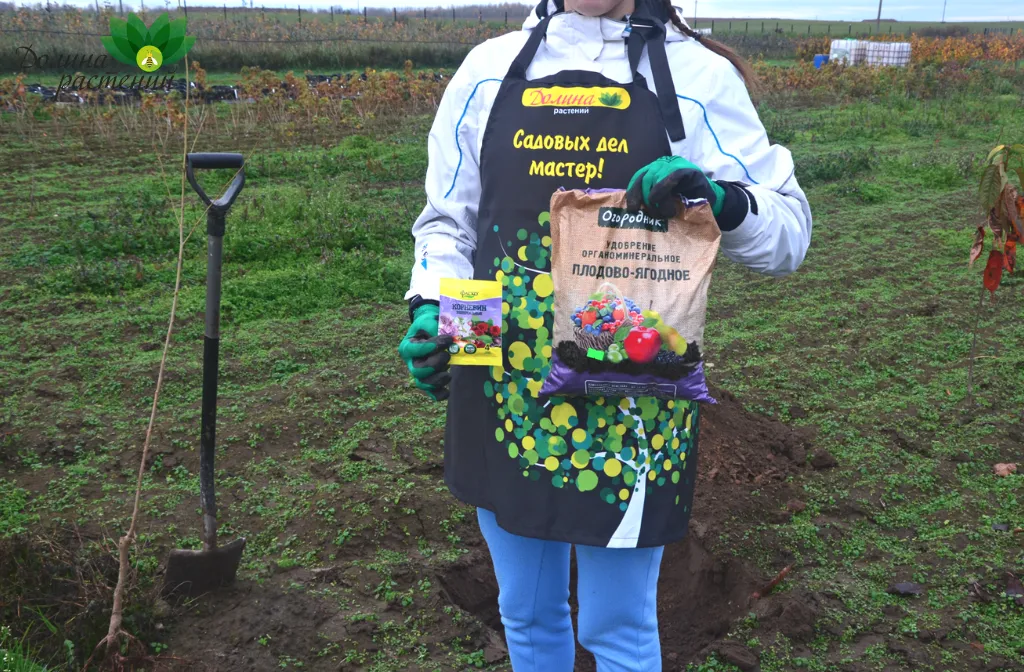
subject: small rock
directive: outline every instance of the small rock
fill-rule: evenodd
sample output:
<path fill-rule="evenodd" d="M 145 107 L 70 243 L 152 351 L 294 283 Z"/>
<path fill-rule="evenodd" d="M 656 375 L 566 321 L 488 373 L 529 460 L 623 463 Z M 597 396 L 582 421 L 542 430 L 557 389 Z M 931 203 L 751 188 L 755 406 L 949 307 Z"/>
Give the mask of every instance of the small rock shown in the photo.
<path fill-rule="evenodd" d="M 774 510 L 767 513 L 766 517 L 768 522 L 771 524 L 782 525 L 788 523 L 792 518 L 793 512 L 788 510 L 784 511 Z"/>
<path fill-rule="evenodd" d="M 823 470 L 833 468 L 839 465 L 835 457 L 828 450 L 820 450 L 815 453 L 811 459 L 811 466 L 817 470 Z"/>
<path fill-rule="evenodd" d="M 1004 523 L 993 523 L 991 528 L 995 531 L 1000 531 L 1005 532 L 1009 531 L 1009 525 Z"/>
<path fill-rule="evenodd" d="M 789 408 L 789 413 L 791 418 L 796 419 L 804 419 L 808 417 L 808 414 L 806 410 L 800 406 L 794 405 Z"/>
<path fill-rule="evenodd" d="M 800 500 L 796 499 L 791 499 L 787 504 L 787 509 L 794 513 L 799 513 L 804 511 L 807 507 L 806 503 Z"/>
<path fill-rule="evenodd" d="M 162 458 L 162 464 L 163 468 L 167 469 L 171 469 L 178 465 L 178 461 L 174 456 L 170 456 Z"/>
<path fill-rule="evenodd" d="M 960 464 L 964 464 L 972 462 L 973 458 L 968 451 L 962 451 L 954 455 L 951 459 L 955 463 Z"/>
<path fill-rule="evenodd" d="M 924 590 L 920 584 L 909 582 L 901 582 L 890 585 L 887 591 L 890 594 L 902 596 L 914 596 L 923 594 Z"/>
<path fill-rule="evenodd" d="M 1018 467 L 1017 463 L 1002 463 L 994 465 L 994 472 L 996 476 L 1003 477 L 1007 477 L 1016 472 Z"/>
<path fill-rule="evenodd" d="M 145 352 L 149 352 L 158 349 L 161 345 L 154 343 L 143 343 L 139 345 L 139 349 Z"/>

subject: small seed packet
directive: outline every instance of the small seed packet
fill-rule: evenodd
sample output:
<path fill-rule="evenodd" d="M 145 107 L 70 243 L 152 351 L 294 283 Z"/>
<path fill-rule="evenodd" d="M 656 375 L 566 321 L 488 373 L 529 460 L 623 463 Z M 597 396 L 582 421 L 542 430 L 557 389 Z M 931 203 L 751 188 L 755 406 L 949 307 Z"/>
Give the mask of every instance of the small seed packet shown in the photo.
<path fill-rule="evenodd" d="M 449 349 L 452 365 L 503 366 L 502 343 L 502 284 L 496 281 L 452 279 L 444 278 L 440 280 L 439 334 L 452 336 L 455 340 Z"/>

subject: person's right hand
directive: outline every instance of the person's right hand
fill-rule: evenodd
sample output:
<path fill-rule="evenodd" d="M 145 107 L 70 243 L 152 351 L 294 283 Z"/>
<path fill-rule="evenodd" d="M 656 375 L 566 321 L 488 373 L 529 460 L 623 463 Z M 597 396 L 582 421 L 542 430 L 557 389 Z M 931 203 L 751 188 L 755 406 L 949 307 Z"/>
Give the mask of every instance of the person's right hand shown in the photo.
<path fill-rule="evenodd" d="M 441 401 L 448 398 L 451 377 L 449 372 L 450 354 L 447 350 L 454 340 L 451 336 L 439 336 L 439 306 L 428 303 L 417 307 L 413 314 L 413 321 L 398 348 L 400 356 L 406 364 L 414 380 L 414 385 L 436 401 Z"/>

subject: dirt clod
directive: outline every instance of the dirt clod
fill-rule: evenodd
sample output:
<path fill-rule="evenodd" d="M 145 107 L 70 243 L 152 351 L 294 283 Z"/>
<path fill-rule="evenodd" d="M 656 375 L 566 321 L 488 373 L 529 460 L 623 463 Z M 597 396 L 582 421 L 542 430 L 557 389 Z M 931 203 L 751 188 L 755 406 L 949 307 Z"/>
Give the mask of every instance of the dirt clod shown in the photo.
<path fill-rule="evenodd" d="M 909 582 L 899 582 L 890 585 L 887 591 L 890 594 L 902 596 L 915 596 L 923 594 L 924 590 L 920 584 Z"/>
<path fill-rule="evenodd" d="M 814 469 L 819 470 L 824 470 L 833 468 L 838 466 L 838 462 L 832 454 L 826 450 L 823 449 L 816 452 L 811 459 L 811 464 Z"/>
<path fill-rule="evenodd" d="M 806 503 L 800 500 L 796 499 L 791 499 L 787 504 L 787 509 L 794 513 L 799 513 L 804 511 L 807 507 Z"/>
<path fill-rule="evenodd" d="M 717 646 L 717 654 L 727 663 L 735 666 L 743 672 L 756 672 L 759 668 L 759 661 L 756 655 L 741 644 L 734 642 L 724 642 Z"/>

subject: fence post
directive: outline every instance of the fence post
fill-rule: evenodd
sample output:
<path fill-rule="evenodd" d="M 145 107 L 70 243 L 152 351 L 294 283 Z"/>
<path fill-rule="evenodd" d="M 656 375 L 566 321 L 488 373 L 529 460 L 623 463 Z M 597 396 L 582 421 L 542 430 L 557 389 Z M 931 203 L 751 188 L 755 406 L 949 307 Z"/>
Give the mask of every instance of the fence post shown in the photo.
<path fill-rule="evenodd" d="M 829 35 L 830 37 L 831 31 L 831 24 L 829 24 L 827 28 L 827 35 Z"/>
<path fill-rule="evenodd" d="M 454 7 L 453 7 L 452 11 L 453 23 L 456 21 L 456 11 Z"/>
<path fill-rule="evenodd" d="M 364 23 L 368 22 L 367 9 L 364 5 L 363 9 L 363 13 Z"/>
<path fill-rule="evenodd" d="M 749 22 L 746 22 L 745 25 L 745 30 L 746 34 L 749 34 Z"/>
<path fill-rule="evenodd" d="M 732 30 L 732 23 L 733 22 L 729 21 L 728 28 L 728 29 L 731 34 Z"/>
<path fill-rule="evenodd" d="M 811 33 L 811 24 L 808 24 L 808 32 L 807 30 L 808 37 Z"/>
<path fill-rule="evenodd" d="M 223 11 L 225 22 L 227 21 L 226 4 L 224 4 Z"/>
<path fill-rule="evenodd" d="M 508 24 L 508 13 L 506 10 L 505 15 L 505 25 L 507 28 Z"/>
<path fill-rule="evenodd" d="M 848 34 L 852 36 L 852 24 L 848 26 Z"/>
<path fill-rule="evenodd" d="M 122 0 L 119 0 L 119 13 L 122 17 L 123 15 L 123 4 Z M 48 2 L 48 6 L 49 8 L 49 4 Z"/>
<path fill-rule="evenodd" d="M 714 34 L 714 28 L 715 22 L 713 18 L 712 20 L 712 24 L 711 26 L 712 34 Z"/>
<path fill-rule="evenodd" d="M 761 31 L 762 35 L 764 32 L 764 25 L 765 25 L 763 21 L 762 20 Z"/>
<path fill-rule="evenodd" d="M 330 9 L 331 13 L 331 20 L 333 23 L 334 19 L 334 9 L 333 4 Z"/>
<path fill-rule="evenodd" d="M 395 22 L 397 22 L 397 8 L 393 8 L 393 17 Z"/>
<path fill-rule="evenodd" d="M 299 5 L 297 5 L 298 19 L 298 23 L 302 24 L 301 23 L 301 6 Z"/>
<path fill-rule="evenodd" d="M 188 14 L 187 13 L 187 0 L 182 0 L 182 4 L 185 16 L 187 19 Z M 97 3 L 97 9 L 98 7 L 98 1 Z"/>

